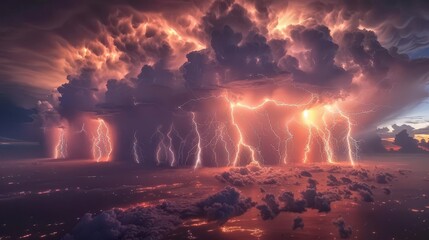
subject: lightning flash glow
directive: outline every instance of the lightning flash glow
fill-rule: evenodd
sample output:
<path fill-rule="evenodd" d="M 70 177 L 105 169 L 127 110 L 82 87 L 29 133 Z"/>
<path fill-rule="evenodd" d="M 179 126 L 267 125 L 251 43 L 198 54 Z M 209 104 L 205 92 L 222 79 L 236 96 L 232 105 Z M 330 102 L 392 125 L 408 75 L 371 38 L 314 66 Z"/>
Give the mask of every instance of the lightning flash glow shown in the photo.
<path fill-rule="evenodd" d="M 299 162 L 306 163 L 320 161 L 325 161 L 331 164 L 341 161 L 346 158 L 354 167 L 357 155 L 357 143 L 352 136 L 352 119 L 346 112 L 341 110 L 337 103 L 326 105 L 320 104 L 318 95 L 310 93 L 306 99 L 300 102 L 280 100 L 272 98 L 265 98 L 255 104 L 229 97 L 228 93 L 192 99 L 180 106 L 181 111 L 187 104 L 215 100 L 221 111 L 208 114 L 204 113 L 198 114 L 194 111 L 184 111 L 189 122 L 189 131 L 184 138 L 176 128 L 174 120 L 167 126 L 159 125 L 154 132 L 151 139 L 156 139 L 156 145 L 153 155 L 158 165 L 176 166 L 188 163 L 191 158 L 194 169 L 204 166 L 210 161 L 214 166 L 237 166 L 245 164 L 254 164 L 258 165 L 265 164 L 263 144 L 273 148 L 279 163 Z M 97 127 L 89 130 L 93 134 L 92 145 L 93 158 L 98 162 L 110 161 L 113 148 L 113 144 L 109 127 L 104 120 L 99 118 L 97 122 Z M 55 158 L 67 158 L 67 146 L 64 128 L 60 128 L 57 143 L 55 147 Z M 136 130 L 131 138 L 131 155 L 135 163 L 142 164 L 143 154 Z M 78 133 L 88 133 L 84 123 Z M 251 121 L 256 121 L 259 128 L 252 125 Z M 270 139 L 264 140 L 268 136 L 266 131 L 269 131 Z"/>
<path fill-rule="evenodd" d="M 229 117 L 228 121 L 236 135 L 232 137 L 226 131 L 227 127 L 223 123 L 218 125 L 214 130 L 214 137 L 210 139 L 208 144 L 201 144 L 204 140 L 201 132 L 196 121 L 196 115 L 192 111 L 192 123 L 197 140 L 194 168 L 196 168 L 202 165 L 202 154 L 205 148 L 209 148 L 212 152 L 214 161 L 218 166 L 218 144 L 221 142 L 228 161 L 228 165 L 233 166 L 237 166 L 242 164 L 244 154 L 248 155 L 247 163 L 256 164 L 261 164 L 261 159 L 259 147 L 252 145 L 248 139 L 245 128 L 237 116 L 241 115 L 242 111 L 257 112 L 265 110 L 270 105 L 281 109 L 285 112 L 289 112 L 292 108 L 297 109 L 302 109 L 302 125 L 306 136 L 302 156 L 302 163 L 307 163 L 313 161 L 311 155 L 316 151 L 315 143 L 318 142 L 321 146 L 321 153 L 329 164 L 335 163 L 336 157 L 332 129 L 336 122 L 342 119 L 345 123 L 346 133 L 344 140 L 347 151 L 347 157 L 351 165 L 355 166 L 356 150 L 357 143 L 352 137 L 352 123 L 350 117 L 335 104 L 333 106 L 329 105 L 320 106 L 317 95 L 311 94 L 309 99 L 302 103 L 290 103 L 269 98 L 265 98 L 259 103 L 255 105 L 245 103 L 245 102 L 232 100 L 225 95 L 193 99 L 178 108 L 180 108 L 191 102 L 204 101 L 210 99 L 224 99 L 228 105 Z M 287 163 L 289 157 L 288 150 L 288 146 L 295 137 L 290 127 L 291 124 L 297 121 L 293 117 L 285 121 L 284 128 L 281 133 L 273 127 L 269 117 L 267 114 L 269 127 L 279 143 L 275 145 L 275 149 L 283 163 Z M 232 153 L 228 145 L 227 139 L 229 139 L 234 148 Z M 281 149 L 283 141 L 283 153 Z"/>

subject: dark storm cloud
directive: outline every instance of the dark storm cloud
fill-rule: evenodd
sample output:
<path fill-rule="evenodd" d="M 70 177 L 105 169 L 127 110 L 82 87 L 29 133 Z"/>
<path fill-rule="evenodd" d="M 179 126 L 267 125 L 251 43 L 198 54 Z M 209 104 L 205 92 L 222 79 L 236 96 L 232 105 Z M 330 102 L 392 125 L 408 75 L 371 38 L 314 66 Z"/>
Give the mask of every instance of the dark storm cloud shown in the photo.
<path fill-rule="evenodd" d="M 49 1 L 42 4 L 38 3 L 22 4 L 17 1 L 7 1 L 3 3 L 2 20 L 2 30 L 12 37 L 18 37 L 19 32 L 27 36 L 32 36 L 30 41 L 22 39 L 23 48 L 30 48 L 40 50 L 59 49 L 63 43 L 68 43 L 72 46 L 86 46 L 96 57 L 105 54 L 108 49 L 115 48 L 121 53 L 119 57 L 126 65 L 127 70 L 136 74 L 142 63 L 149 59 L 156 60 L 163 57 L 161 52 L 169 45 L 165 40 L 166 36 L 163 30 L 149 27 L 141 36 L 136 38 L 134 33 L 137 26 L 150 20 L 147 16 L 141 16 L 138 12 L 151 13 L 161 13 L 166 20 L 177 18 L 192 8 L 207 12 L 200 19 L 202 32 L 197 29 L 193 33 L 199 38 L 208 39 L 207 43 L 213 42 L 212 34 L 216 32 L 222 36 L 227 33 L 222 30 L 229 25 L 234 32 L 242 34 L 242 40 L 250 39 L 246 42 L 227 44 L 228 48 L 243 48 L 237 58 L 228 60 L 236 63 L 235 60 L 245 60 L 245 67 L 255 69 L 238 75 L 242 77 L 260 74 L 265 76 L 273 75 L 272 57 L 264 39 L 266 31 L 253 21 L 275 17 L 274 8 L 288 8 L 287 4 L 276 1 L 249 1 L 255 9 L 257 14 L 256 19 L 252 19 L 251 15 L 242 4 L 232 1 L 215 1 L 205 4 L 186 1 L 158 1 L 154 3 L 130 1 L 94 1 L 67 1 L 60 3 L 56 1 Z M 312 13 L 314 19 L 320 19 L 323 15 L 318 16 L 317 13 L 331 13 L 337 11 L 344 20 L 359 19 L 371 26 L 385 26 L 392 39 L 400 39 L 394 46 L 404 42 L 410 43 L 425 42 L 422 26 L 425 21 L 424 17 L 428 6 L 422 1 L 414 1 L 410 3 L 403 1 L 386 2 L 372 1 L 352 1 L 340 2 L 332 1 L 324 3 L 316 1 L 308 1 L 305 10 Z M 301 39 L 310 51 L 310 56 L 315 63 L 314 68 L 322 71 L 320 77 L 314 69 L 313 74 L 304 72 L 292 64 L 290 67 L 301 80 L 316 81 L 310 77 L 326 78 L 333 82 L 345 72 L 342 68 L 332 64 L 332 55 L 335 55 L 336 48 L 325 29 L 318 27 L 303 31 Z M 89 61 L 70 63 L 70 68 L 83 67 L 92 67 L 96 63 Z M 215 48 L 217 57 L 224 58 L 222 43 L 217 43 Z M 107 60 L 106 64 L 112 69 L 119 67 Z M 306 41 L 306 35 L 315 38 L 314 42 Z M 181 25 L 187 25 L 186 21 L 180 19 Z M 45 67 L 58 65 L 55 61 Z M 396 31 L 403 31 L 409 34 L 397 34 Z M 9 42 L 11 38 L 4 38 L 3 41 Z M 113 42 L 109 42 L 109 36 L 113 37 Z M 348 77 L 344 76 L 346 86 Z M 120 21 L 127 18 L 131 21 Z M 38 62 L 52 61 L 47 59 Z M 58 44 L 53 44 L 57 40 Z M 53 50 L 50 54 L 55 54 Z"/>
<path fill-rule="evenodd" d="M 182 65 L 181 70 L 183 73 L 183 77 L 186 82 L 186 86 L 190 88 L 198 88 L 212 85 L 216 83 L 216 78 L 220 77 L 219 73 L 217 70 L 217 65 L 215 61 L 210 59 L 206 50 L 204 51 L 197 51 L 191 52 L 186 55 L 187 62 Z"/>
<path fill-rule="evenodd" d="M 270 47 L 269 46 L 265 37 L 255 32 L 250 32 L 244 40 L 241 33 L 236 32 L 230 27 L 227 24 L 221 31 L 212 31 L 211 46 L 215 52 L 217 61 L 226 68 L 226 77 L 225 81 L 254 78 L 267 77 L 274 75 L 276 72 L 276 67 L 273 61 Z"/>
<path fill-rule="evenodd" d="M 227 25 L 231 26 L 235 31 L 246 33 L 251 30 L 254 24 L 249 18 L 248 13 L 244 7 L 234 2 L 234 0 L 215 0 L 212 4 L 208 10 L 206 14 L 202 19 L 203 28 L 205 32 L 209 35 L 214 31 L 220 31 Z"/>
<path fill-rule="evenodd" d="M 133 91 L 134 90 L 132 86 L 124 80 L 117 80 L 113 79 L 108 81 L 107 80 L 106 88 L 107 86 L 107 90 L 105 95 L 105 99 L 106 103 L 113 107 L 130 106 L 135 102 Z"/>
<path fill-rule="evenodd" d="M 148 26 L 147 32 L 140 32 L 135 28 L 151 19 L 143 14 L 155 14 L 162 15 L 167 2 L 169 7 L 168 13 L 165 19 L 173 21 L 182 16 L 184 11 L 191 9 L 198 9 L 205 5 L 181 1 L 158 1 L 154 2 L 118 1 L 94 1 L 47 1 L 43 2 L 15 1 L 3 1 L 0 16 L 1 46 L 0 50 L 2 58 L 0 73 L 2 81 L 10 81 L 51 90 L 64 81 L 67 74 L 77 74 L 82 67 L 91 68 L 99 67 L 100 62 L 105 65 L 109 72 L 110 77 L 118 77 L 116 73 L 128 71 L 134 74 L 141 68 L 141 64 L 150 61 L 154 62 L 165 57 L 170 47 L 166 40 L 166 29 L 161 26 Z M 184 43 L 183 50 L 192 49 Z M 83 47 L 87 52 L 82 52 Z"/>
<path fill-rule="evenodd" d="M 345 31 L 341 39 L 339 58 L 344 62 L 352 63 L 350 67 L 350 72 L 354 72 L 355 76 L 361 74 L 361 83 L 373 89 L 371 95 L 366 95 L 363 86 L 359 91 L 364 95 L 368 103 L 375 106 L 379 106 L 378 110 L 370 114 L 363 120 L 368 122 L 362 122 L 362 126 L 367 126 L 379 124 L 384 120 L 398 116 L 406 107 L 412 107 L 429 96 L 425 89 L 429 79 L 427 70 L 429 65 L 429 59 L 424 59 L 412 60 L 405 55 L 399 54 L 395 48 L 387 49 L 381 45 L 378 38 L 373 32 L 364 30 L 355 30 L 351 31 Z"/>
<path fill-rule="evenodd" d="M 394 144 L 401 147 L 399 151 L 406 153 L 415 152 L 422 152 L 422 148 L 421 150 L 418 146 L 418 140 L 415 139 L 408 134 L 407 130 L 404 129 L 397 134 L 395 136 Z"/>
<path fill-rule="evenodd" d="M 75 77 L 73 76 L 68 76 L 68 80 L 69 82 L 62 85 L 58 88 L 58 92 L 62 95 L 59 98 L 59 112 L 67 118 L 71 118 L 81 113 L 86 112 L 94 111 L 95 106 L 97 102 L 95 94 L 98 90 L 94 81 L 93 74 L 94 76 L 94 70 L 88 69 L 83 69 L 79 75 Z"/>
<path fill-rule="evenodd" d="M 156 84 L 163 85 L 167 86 L 172 85 L 172 81 L 174 80 L 174 75 L 172 72 L 165 68 L 165 66 L 162 61 L 155 63 L 154 66 L 146 65 L 143 66 L 140 73 L 137 77 L 137 84 L 143 83 L 144 84 Z"/>
<path fill-rule="evenodd" d="M 265 36 L 259 33 L 254 23 L 250 19 L 247 11 L 240 5 L 231 1 L 224 1 L 214 1 L 202 19 L 202 27 L 210 44 L 211 50 L 214 52 L 206 51 L 194 52 L 187 55 L 188 60 L 182 67 L 183 74 L 188 86 L 193 87 L 200 87 L 209 84 L 217 84 L 230 81 L 266 77 L 270 77 L 278 73 L 270 47 Z M 260 11 L 264 7 L 262 2 L 258 6 Z M 198 78 L 199 83 L 195 82 Z"/>
<path fill-rule="evenodd" d="M 368 0 L 364 1 L 354 0 L 342 2 L 342 17 L 345 19 L 358 19 L 362 21 L 364 25 L 370 28 L 380 28 L 380 35 L 386 39 L 385 42 L 389 47 L 396 46 L 403 52 L 409 52 L 426 46 L 429 42 L 429 36 L 427 26 L 429 22 L 427 15 L 429 12 L 429 5 L 428 1 L 416 0 L 407 1 L 403 0 L 393 0 L 395 1 L 384 0 L 380 1 L 376 0 Z"/>
<path fill-rule="evenodd" d="M 294 81 L 308 83 L 316 85 L 334 87 L 338 88 L 345 87 L 351 83 L 351 75 L 347 73 L 344 69 L 335 64 L 334 59 L 339 47 L 336 43 L 334 43 L 328 27 L 322 25 L 309 28 L 302 26 L 293 26 L 290 31 L 291 37 L 295 44 L 302 45 L 307 51 L 303 53 L 303 57 L 309 66 L 310 70 L 306 71 L 299 68 L 300 64 L 299 60 L 291 56 L 286 57 L 280 64 L 285 70 L 290 71 L 293 75 Z"/>
<path fill-rule="evenodd" d="M 347 50 L 349 54 L 355 63 L 358 64 L 367 77 L 377 80 L 383 80 L 385 77 L 395 58 L 390 54 L 388 50 L 382 47 L 378 41 L 376 36 L 374 32 L 368 31 L 355 31 L 353 32 L 345 32 L 343 39 L 343 45 Z"/>
<path fill-rule="evenodd" d="M 391 126 L 392 130 L 386 127 L 377 129 L 377 131 L 378 135 L 382 138 L 393 138 L 397 134 L 404 130 L 412 137 L 414 137 L 414 134 L 415 128 L 407 124 L 397 125 L 398 124 L 394 124 Z"/>
<path fill-rule="evenodd" d="M 360 152 L 368 154 L 375 153 L 383 153 L 387 151 L 382 143 L 382 140 L 380 136 L 376 133 L 371 133 L 373 134 L 370 134 L 360 141 L 360 146 L 359 144 L 360 150 Z"/>

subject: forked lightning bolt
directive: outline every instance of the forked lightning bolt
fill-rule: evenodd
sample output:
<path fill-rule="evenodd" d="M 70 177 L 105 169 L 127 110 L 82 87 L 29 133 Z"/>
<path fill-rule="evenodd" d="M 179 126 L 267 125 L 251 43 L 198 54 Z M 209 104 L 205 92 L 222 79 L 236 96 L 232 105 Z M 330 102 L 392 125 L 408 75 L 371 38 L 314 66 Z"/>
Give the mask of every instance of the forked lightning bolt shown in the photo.
<path fill-rule="evenodd" d="M 98 162 L 103 161 L 103 162 L 111 160 L 110 159 L 110 157 L 113 149 L 110 134 L 109 129 L 107 125 L 103 119 L 98 119 L 98 126 L 96 131 L 96 135 L 93 140 L 93 155 L 94 159 Z"/>

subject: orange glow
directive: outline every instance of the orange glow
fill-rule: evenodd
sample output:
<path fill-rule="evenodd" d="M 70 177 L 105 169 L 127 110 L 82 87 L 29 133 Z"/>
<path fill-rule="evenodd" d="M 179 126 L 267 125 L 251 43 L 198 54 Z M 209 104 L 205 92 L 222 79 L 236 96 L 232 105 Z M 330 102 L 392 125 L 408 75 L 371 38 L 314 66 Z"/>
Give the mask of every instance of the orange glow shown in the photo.
<path fill-rule="evenodd" d="M 338 139 L 334 139 L 331 125 L 334 126 L 339 119 L 343 119 L 346 129 L 346 134 L 344 141 L 348 159 L 351 165 L 355 166 L 355 158 L 357 146 L 356 142 L 352 137 L 352 125 L 351 118 L 335 104 L 322 106 L 317 104 L 319 97 L 309 92 L 311 96 L 309 100 L 303 103 L 289 103 L 270 98 L 265 98 L 257 104 L 249 104 L 242 100 L 233 100 L 227 94 L 205 97 L 197 99 L 192 99 L 179 107 L 180 110 L 184 105 L 189 103 L 211 99 L 223 99 L 228 103 L 229 111 L 229 122 L 235 130 L 236 134 L 235 139 L 230 138 L 230 142 L 234 144 L 234 153 L 230 152 L 227 145 L 226 136 L 225 126 L 218 126 L 214 131 L 214 136 L 206 146 L 198 145 L 198 152 L 202 151 L 202 149 L 210 145 L 217 165 L 217 146 L 220 141 L 223 142 L 226 155 L 228 159 L 228 165 L 235 166 L 240 165 L 240 160 L 241 154 L 245 152 L 249 154 L 251 164 L 260 164 L 259 154 L 261 154 L 260 150 L 257 146 L 253 146 L 249 139 L 246 138 L 245 128 L 238 118 L 239 110 L 247 110 L 253 112 L 264 110 L 269 105 L 285 108 L 291 107 L 301 109 L 303 128 L 307 131 L 303 152 L 303 163 L 310 162 L 310 154 L 314 152 L 313 145 L 315 140 L 320 140 L 321 148 L 321 153 L 325 158 L 328 163 L 335 163 L 335 153 L 333 143 L 343 142 Z M 285 124 L 284 132 L 280 135 L 273 125 L 269 116 L 267 116 L 269 128 L 277 139 L 278 143 L 277 145 L 270 144 L 278 152 L 279 160 L 287 164 L 288 158 L 288 146 L 294 137 L 290 127 L 291 122 L 294 121 L 294 117 L 290 118 Z M 195 121 L 195 116 L 193 113 L 193 125 L 198 138 L 198 142 L 201 143 L 203 137 L 199 133 L 198 127 Z M 197 154 L 194 167 L 201 166 L 201 156 Z M 293 112 L 288 109 L 285 113 Z M 284 145 L 282 149 L 282 141 Z"/>
<path fill-rule="evenodd" d="M 98 162 L 103 161 L 101 162 L 106 162 L 110 160 L 110 156 L 113 150 L 112 145 L 111 139 L 108 126 L 107 125 L 103 119 L 97 119 L 98 123 L 98 125 L 96 133 L 96 137 L 94 137 L 93 142 L 93 158 Z"/>
<path fill-rule="evenodd" d="M 317 115 L 321 115 L 321 121 L 316 121 L 317 119 L 312 115 L 316 113 L 316 110 L 310 110 L 306 109 L 302 113 L 304 120 L 308 127 L 308 136 L 305 149 L 304 158 L 303 162 L 306 163 L 308 160 L 308 155 L 311 151 L 311 139 L 314 137 L 312 129 L 316 130 L 323 143 L 323 150 L 325 154 L 328 163 L 334 163 L 334 152 L 332 144 L 332 133 L 328 125 L 327 118 L 327 114 L 336 114 L 340 116 L 344 121 L 346 125 L 346 135 L 345 140 L 347 155 L 349 161 L 352 166 L 356 165 L 355 164 L 355 157 L 357 146 L 356 142 L 352 136 L 352 123 L 350 117 L 344 112 L 335 104 L 333 106 L 329 105 L 326 105 L 322 108 L 317 109 Z"/>
<path fill-rule="evenodd" d="M 245 104 L 241 102 L 235 103 L 230 100 L 225 96 L 223 97 L 230 103 L 230 111 L 231 121 L 237 131 L 239 139 L 236 147 L 236 151 L 233 163 L 233 167 L 237 165 L 242 148 L 248 149 L 251 155 L 251 163 L 259 164 L 259 162 L 256 158 L 255 153 L 256 149 L 251 146 L 245 142 L 242 131 L 239 125 L 236 121 L 235 116 L 235 108 L 242 108 L 253 111 L 257 111 L 266 106 L 266 104 L 271 103 L 279 107 L 302 107 L 310 104 L 316 100 L 317 98 L 315 95 L 311 94 L 311 98 L 307 102 L 300 104 L 287 103 L 280 101 L 274 99 L 266 98 L 259 104 L 254 106 Z M 304 111 L 304 115 L 305 115 L 307 120 L 309 117 L 308 112 Z M 288 131 L 291 137 L 292 135 L 288 129 Z M 284 157 L 284 163 L 286 160 Z M 284 150 L 287 151 L 287 149 Z"/>
<path fill-rule="evenodd" d="M 241 232 L 246 232 L 250 233 L 250 235 L 255 237 L 259 239 L 263 234 L 263 230 L 262 230 L 258 228 L 245 228 L 238 226 L 222 226 L 221 229 L 221 231 L 226 233 Z"/>
<path fill-rule="evenodd" d="M 414 137 L 416 139 L 420 142 L 421 141 L 424 139 L 424 140 L 429 141 L 429 134 L 415 134 Z"/>

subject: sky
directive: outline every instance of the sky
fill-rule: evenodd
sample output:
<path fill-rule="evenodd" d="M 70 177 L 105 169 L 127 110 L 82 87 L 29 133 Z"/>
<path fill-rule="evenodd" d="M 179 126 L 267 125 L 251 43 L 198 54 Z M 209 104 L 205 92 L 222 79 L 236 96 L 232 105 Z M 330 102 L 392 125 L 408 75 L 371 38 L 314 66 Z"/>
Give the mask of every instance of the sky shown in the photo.
<path fill-rule="evenodd" d="M 323 141 L 331 132 L 341 138 L 348 127 L 356 140 L 376 134 L 377 128 L 389 127 L 390 135 L 395 132 L 393 125 L 408 125 L 414 128 L 412 133 L 429 134 L 429 39 L 428 28 L 429 2 L 422 0 L 364 0 L 293 1 L 261 0 L 221 0 L 203 1 L 183 0 L 139 1 L 129 0 L 51 1 L 37 2 L 20 0 L 16 1 L 2 1 L 0 15 L 0 105 L 3 112 L 0 123 L 0 137 L 40 144 L 49 153 L 58 151 L 58 139 L 68 139 L 68 154 L 77 153 L 82 144 L 91 145 L 97 129 L 105 123 L 105 131 L 112 135 L 113 153 L 118 159 L 137 147 L 154 155 L 162 145 L 180 145 L 188 132 L 197 132 L 199 127 L 208 125 L 208 130 L 197 137 L 223 140 L 223 131 L 232 132 L 230 141 L 235 142 L 240 129 L 251 144 L 257 144 L 269 123 L 273 138 L 285 138 L 284 121 L 296 123 L 296 135 L 307 133 L 303 129 L 315 128 Z M 260 109 L 251 109 L 260 115 L 247 116 L 261 126 L 261 130 L 245 130 L 245 108 L 267 99 L 276 100 L 270 103 L 286 108 L 281 110 L 263 105 L 267 119 L 262 118 Z M 351 123 L 340 130 L 333 129 L 345 119 Z M 302 111 L 311 110 L 312 119 L 302 119 Z M 183 144 L 192 149 L 196 140 L 192 136 L 191 145 Z M 336 115 L 336 119 L 324 119 L 329 115 Z M 139 140 L 145 143 L 141 146 L 133 143 Z M 237 142 L 239 146 L 246 148 L 246 143 Z M 86 137 L 74 133 L 88 132 Z"/>

